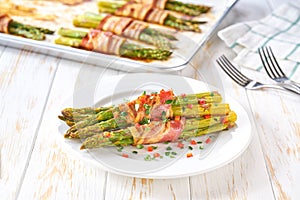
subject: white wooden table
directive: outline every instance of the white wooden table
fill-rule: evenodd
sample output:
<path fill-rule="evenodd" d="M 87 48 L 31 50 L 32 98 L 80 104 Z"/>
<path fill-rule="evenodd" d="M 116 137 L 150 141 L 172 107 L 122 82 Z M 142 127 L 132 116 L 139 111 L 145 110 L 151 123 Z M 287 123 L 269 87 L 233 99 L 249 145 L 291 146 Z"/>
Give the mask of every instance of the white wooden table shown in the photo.
<path fill-rule="evenodd" d="M 78 74 L 85 73 L 85 77 L 94 78 L 100 74 L 105 77 L 125 73 L 117 71 L 91 66 L 82 67 L 81 63 L 0 45 L 0 185 L 0 199 L 115 199 L 244 199 L 300 199 L 300 112 L 299 96 L 286 94 L 275 90 L 253 91 L 246 91 L 233 82 L 216 66 L 209 67 L 205 64 L 214 60 L 223 53 L 229 56 L 234 55 L 215 34 L 199 53 L 199 57 L 194 64 L 201 73 L 211 74 L 211 78 L 205 80 L 217 87 L 221 86 L 225 92 L 238 100 L 248 113 L 251 121 L 253 138 L 249 147 L 240 157 L 225 166 L 210 172 L 195 176 L 175 179 L 145 179 L 122 176 L 107 172 L 67 154 L 60 145 L 58 137 L 57 115 L 66 97 L 71 95 L 77 84 L 86 85 L 87 80 L 81 80 Z M 285 0 L 264 1 L 240 0 L 225 19 L 219 28 L 241 21 L 258 19 L 266 15 Z M 266 76 L 250 71 L 246 71 L 250 76 L 265 80 Z M 184 69 L 180 74 L 195 78 L 191 69 Z M 202 56 L 204 51 L 209 52 L 209 57 Z"/>

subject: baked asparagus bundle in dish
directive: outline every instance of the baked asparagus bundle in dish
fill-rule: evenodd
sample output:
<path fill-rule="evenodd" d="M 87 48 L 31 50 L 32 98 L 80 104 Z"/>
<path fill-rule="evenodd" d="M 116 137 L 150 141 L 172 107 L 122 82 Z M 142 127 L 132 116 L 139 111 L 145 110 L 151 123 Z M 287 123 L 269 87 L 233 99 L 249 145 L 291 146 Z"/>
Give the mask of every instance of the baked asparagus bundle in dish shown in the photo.
<path fill-rule="evenodd" d="M 146 23 L 132 19 L 133 18 L 125 17 L 115 16 L 108 14 L 100 14 L 87 12 L 82 15 L 78 15 L 73 21 L 74 26 L 78 27 L 91 28 L 98 29 L 99 30 L 111 32 L 118 35 L 131 39 L 136 40 L 150 44 L 158 47 L 162 49 L 169 49 L 174 48 L 170 42 L 170 40 L 176 40 L 175 36 L 149 27 L 150 26 Z"/>
<path fill-rule="evenodd" d="M 151 4 L 141 4 L 132 2 L 114 1 L 106 0 L 102 0 L 98 2 L 98 6 L 99 12 L 110 13 L 117 16 L 131 17 L 131 18 L 147 22 L 161 25 L 174 28 L 178 30 L 186 31 L 201 32 L 199 25 L 206 22 L 201 21 L 182 19 L 176 17 L 169 12 L 168 11 L 153 7 Z"/>
<path fill-rule="evenodd" d="M 210 6 L 187 3 L 182 2 L 173 0 L 133 0 L 134 2 L 144 4 L 150 4 L 154 7 L 156 7 L 160 9 L 173 11 L 181 13 L 186 15 L 193 16 L 198 16 L 204 13 L 210 12 L 211 8 Z M 127 2 L 132 0 L 126 0 Z"/>
<path fill-rule="evenodd" d="M 37 27 L 29 25 L 23 24 L 12 19 L 9 15 L 0 13 L 0 32 L 8 34 L 15 35 L 31 39 L 36 40 L 44 40 L 45 38 L 45 34 L 52 34 L 55 32 L 45 28 Z"/>
<path fill-rule="evenodd" d="M 132 101 L 111 107 L 89 108 L 67 108 L 62 111 L 62 115 L 58 117 L 71 127 L 65 134 L 65 138 L 79 138 L 84 140 L 81 148 L 97 148 L 105 146 L 120 146 L 159 143 L 159 142 L 172 141 L 194 137 L 227 129 L 234 126 L 237 116 L 230 108 L 228 104 L 221 103 L 222 98 L 218 92 L 209 92 L 190 95 L 175 96 L 172 91 L 165 91 L 163 90 L 159 93 L 143 94 L 136 99 Z"/>
<path fill-rule="evenodd" d="M 172 52 L 168 50 L 160 49 L 146 48 L 136 44 L 130 42 L 126 39 L 118 36 L 112 33 L 93 29 L 88 32 L 70 29 L 62 28 L 58 32 L 61 36 L 56 39 L 54 43 L 68 46 L 85 49 L 91 51 L 99 52 L 104 54 L 117 55 L 123 57 L 127 57 L 132 59 L 145 60 L 167 60 L 171 56 Z"/>

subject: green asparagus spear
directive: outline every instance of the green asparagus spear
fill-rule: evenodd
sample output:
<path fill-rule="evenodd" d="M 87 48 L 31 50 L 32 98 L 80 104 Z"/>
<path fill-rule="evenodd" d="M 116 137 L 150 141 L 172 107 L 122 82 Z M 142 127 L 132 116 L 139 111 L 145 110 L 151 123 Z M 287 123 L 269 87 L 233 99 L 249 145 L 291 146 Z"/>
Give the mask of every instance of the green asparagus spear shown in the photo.
<path fill-rule="evenodd" d="M 230 126 L 236 121 L 236 115 L 232 110 L 227 117 L 226 115 L 227 121 L 228 122 L 224 123 L 224 117 L 215 117 L 208 119 L 187 119 L 185 123 L 184 129 L 178 139 L 185 139 L 215 132 L 227 129 Z M 106 146 L 122 146 L 133 145 L 133 137 L 131 134 L 130 128 L 120 129 L 120 130 L 101 133 L 96 134 L 84 140 L 82 145 L 80 149 L 87 149 L 98 148 Z"/>
<path fill-rule="evenodd" d="M 145 48 L 138 45 L 133 44 L 127 41 L 122 44 L 122 45 L 119 52 L 120 56 L 134 59 L 149 60 L 166 60 L 171 56 L 172 52 L 168 50 L 160 49 Z M 62 28 L 61 28 L 58 33 L 63 36 L 56 39 L 54 43 L 78 48 L 85 48 L 81 46 L 82 40 L 82 38 L 86 36 L 87 32 Z"/>
<path fill-rule="evenodd" d="M 206 23 L 202 21 L 198 21 L 190 20 L 176 18 L 176 17 L 170 14 L 168 14 L 165 20 L 162 25 L 168 26 L 174 28 L 178 30 L 188 31 L 201 32 L 201 30 L 199 26 L 200 23 Z M 98 2 L 98 8 L 99 12 L 109 13 L 116 14 L 116 11 L 128 2 L 124 1 L 115 1 L 103 0 Z"/>
<path fill-rule="evenodd" d="M 92 117 L 74 124 L 70 129 L 68 129 L 65 135 L 66 138 L 84 138 L 88 136 L 94 134 L 90 130 L 98 129 L 100 131 L 107 130 L 111 130 L 127 126 L 133 125 L 135 123 L 132 121 L 127 123 L 126 119 L 118 118 L 114 118 L 111 111 L 104 111 L 98 115 L 97 114 L 98 120 L 96 117 Z M 200 105 L 194 105 L 193 107 L 187 108 L 183 106 L 172 106 L 173 116 L 180 116 L 190 118 L 197 118 L 205 116 L 205 117 L 216 116 L 224 116 L 230 112 L 229 104 L 211 104 L 208 108 L 199 106 Z M 107 118 L 100 118 L 101 115 L 108 116 Z M 110 118 L 108 117 L 113 116 Z"/>
<path fill-rule="evenodd" d="M 181 13 L 192 16 L 197 16 L 201 14 L 209 12 L 211 9 L 211 7 L 210 6 L 200 5 L 185 3 L 177 1 L 172 0 L 168 0 L 166 3 L 165 8 L 167 10 L 175 11 Z"/>
<path fill-rule="evenodd" d="M 16 35 L 31 39 L 38 40 L 44 40 L 45 38 L 45 34 L 52 34 L 55 32 L 48 29 L 23 24 L 19 22 L 13 20 L 12 19 L 8 25 L 8 33 L 14 35 Z"/>
<path fill-rule="evenodd" d="M 219 93 L 215 92 L 202 92 L 204 93 L 190 94 L 186 94 L 180 95 L 175 97 L 173 101 L 169 103 L 175 106 L 192 104 L 194 105 L 198 104 L 215 103 L 219 103 L 222 101 L 222 97 Z M 80 115 L 93 115 L 98 113 L 102 111 L 106 111 L 112 108 L 111 106 L 107 107 L 97 107 L 93 108 L 89 107 L 83 108 L 67 108 L 63 109 L 61 113 L 62 113 L 61 120 L 67 119 L 71 121 L 79 121 L 83 117 Z M 80 119 L 78 120 L 75 119 Z"/>

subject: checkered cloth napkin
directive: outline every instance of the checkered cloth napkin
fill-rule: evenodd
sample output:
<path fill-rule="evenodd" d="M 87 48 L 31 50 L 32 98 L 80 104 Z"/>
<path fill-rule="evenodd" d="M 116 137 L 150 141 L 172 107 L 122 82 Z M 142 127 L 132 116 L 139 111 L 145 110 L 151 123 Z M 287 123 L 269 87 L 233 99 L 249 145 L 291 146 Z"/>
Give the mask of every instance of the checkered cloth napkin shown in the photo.
<path fill-rule="evenodd" d="M 264 71 L 257 49 L 263 46 L 270 46 L 281 67 L 288 77 L 295 81 L 300 82 L 300 5 L 289 3 L 281 6 L 276 9 L 270 14 L 261 20 L 239 23 L 228 27 L 218 32 L 218 36 L 238 55 L 234 58 L 234 62 L 240 66 L 250 68 L 259 71 Z"/>

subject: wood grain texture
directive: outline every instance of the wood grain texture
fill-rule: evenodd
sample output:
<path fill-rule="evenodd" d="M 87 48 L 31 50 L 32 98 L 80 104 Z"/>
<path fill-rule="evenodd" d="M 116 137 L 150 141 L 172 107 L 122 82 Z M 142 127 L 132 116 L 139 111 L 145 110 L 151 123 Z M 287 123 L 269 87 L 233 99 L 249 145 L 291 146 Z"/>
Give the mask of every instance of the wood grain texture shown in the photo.
<path fill-rule="evenodd" d="M 63 136 L 59 129 L 61 123 L 57 117 L 63 107 L 68 105 L 63 104 L 70 98 L 72 98 L 73 92 L 79 87 L 85 87 L 90 83 L 97 80 L 98 75 L 110 75 L 117 74 L 117 72 L 92 66 L 82 66 L 82 64 L 66 60 L 61 62 L 57 71 L 55 80 L 52 86 L 48 102 L 38 134 L 36 142 L 21 190 L 20 189 L 19 199 L 103 199 L 105 192 L 106 176 L 106 172 L 93 164 L 81 160 L 64 142 Z"/>
<path fill-rule="evenodd" d="M 36 133 L 43 111 L 57 66 L 58 62 L 56 58 L 34 53 L 27 51 L 22 51 L 12 48 L 3 48 L 0 59 L 0 97 L 0 138 L 1 160 L 1 178 L 4 188 L 1 188 L 1 191 L 5 191 L 3 198 L 11 199 L 16 197 L 22 178 L 24 172 L 34 144 Z"/>

